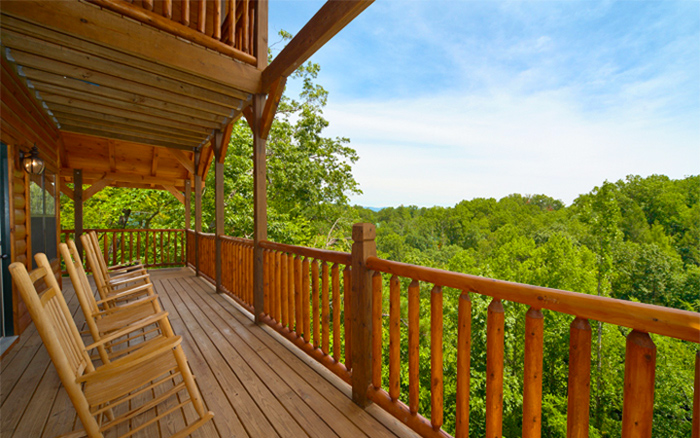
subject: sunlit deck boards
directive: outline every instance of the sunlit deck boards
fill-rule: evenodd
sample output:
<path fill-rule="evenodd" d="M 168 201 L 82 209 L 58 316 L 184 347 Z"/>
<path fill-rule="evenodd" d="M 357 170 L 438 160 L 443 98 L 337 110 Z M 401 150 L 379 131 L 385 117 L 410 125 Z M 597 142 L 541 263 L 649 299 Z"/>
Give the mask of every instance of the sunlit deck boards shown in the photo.
<path fill-rule="evenodd" d="M 193 276 L 188 269 L 152 271 L 152 276 L 164 307 L 169 311 L 174 330 L 184 338 L 184 348 L 207 406 L 216 414 L 213 423 L 193 436 L 206 437 L 378 437 L 415 436 L 384 414 L 386 421 L 396 425 L 390 430 L 368 413 L 358 408 L 346 395 L 289 350 L 266 330 L 253 324 L 248 315 L 241 312 L 227 298 L 213 294 L 211 286 Z M 76 418 L 75 413 L 32 324 L 20 341 L 0 363 L 0 412 L 2 437 L 53 437 L 70 431 Z M 66 294 L 77 321 L 83 322 L 69 280 L 64 279 Z M 149 434 L 140 436 L 155 437 L 152 429 Z"/>

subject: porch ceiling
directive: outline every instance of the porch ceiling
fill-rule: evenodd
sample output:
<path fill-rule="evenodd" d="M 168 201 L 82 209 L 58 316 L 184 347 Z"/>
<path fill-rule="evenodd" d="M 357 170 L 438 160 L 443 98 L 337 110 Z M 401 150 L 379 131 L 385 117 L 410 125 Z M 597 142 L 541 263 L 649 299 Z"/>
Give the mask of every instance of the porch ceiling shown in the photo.
<path fill-rule="evenodd" d="M 227 125 L 238 119 L 251 100 L 251 93 L 227 84 L 112 47 L 54 28 L 55 23 L 45 18 L 46 12 L 33 14 L 30 20 L 15 5 L 22 2 L 4 2 L 0 11 L 2 55 L 18 74 L 31 95 L 44 107 L 60 131 L 62 140 L 59 172 L 67 194 L 65 183 L 72 182 L 73 169 L 83 169 L 83 184 L 159 189 L 181 192 L 184 188 L 184 181 L 194 176 L 193 151 L 200 147 L 203 161 L 198 173 L 204 177 L 213 156 L 211 141 L 216 130 L 225 131 Z M 177 50 L 179 44 L 192 45 L 123 18 L 118 21 L 128 35 L 132 26 L 138 27 L 138 31 L 154 33 L 148 44 L 167 37 L 166 50 Z M 90 5 L 75 2 L 71 7 L 86 8 L 77 18 L 87 17 L 94 18 L 108 14 L 113 23 L 118 16 Z M 101 15 L 90 16 L 94 10 L 100 11 Z M 62 2 L 50 2 L 50 8 Z"/>

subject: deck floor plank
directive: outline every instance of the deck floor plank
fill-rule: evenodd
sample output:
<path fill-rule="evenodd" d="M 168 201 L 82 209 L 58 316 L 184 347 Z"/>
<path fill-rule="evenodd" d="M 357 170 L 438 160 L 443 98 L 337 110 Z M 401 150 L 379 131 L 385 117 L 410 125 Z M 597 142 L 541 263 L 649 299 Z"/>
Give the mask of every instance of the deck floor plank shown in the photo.
<path fill-rule="evenodd" d="M 266 413 L 267 417 L 279 436 L 304 436 L 305 432 L 265 384 L 269 376 L 264 373 L 256 374 L 255 368 L 238 352 L 235 346 L 241 342 L 229 343 L 228 337 L 233 335 L 233 331 L 227 327 L 227 322 L 222 319 L 206 304 L 201 300 L 195 300 L 191 297 L 187 297 L 187 305 L 192 309 L 200 309 L 197 313 L 198 321 L 205 329 L 231 369 L 236 373 L 240 380 L 246 382 L 246 389 L 255 403 L 259 406 L 261 411 Z M 222 332 L 226 333 L 230 336 L 224 336 Z"/>
<path fill-rule="evenodd" d="M 413 434 L 389 429 L 366 411 L 359 408 L 348 397 L 348 388 L 338 389 L 342 383 L 326 381 L 327 374 L 312 367 L 290 350 L 295 348 L 268 330 L 253 323 L 250 315 L 225 297 L 215 293 L 209 284 L 198 278 L 188 269 L 151 270 L 152 279 L 175 332 L 183 337 L 183 347 L 207 408 L 215 413 L 214 420 L 191 435 L 195 438 L 266 437 L 344 437 L 396 438 L 413 436 Z M 33 325 L 31 325 L 10 352 L 0 362 L 2 374 L 1 436 L 39 436 L 49 438 L 66 433 L 80 425 L 75 412 Z M 147 433 L 141 434 L 150 437 L 167 437 L 184 422 L 189 424 L 194 418 L 194 409 L 190 405 L 184 412 L 161 421 Z M 78 306 L 70 281 L 64 278 L 64 289 L 72 311 L 76 312 Z M 83 320 L 81 311 L 75 314 L 79 327 Z"/>

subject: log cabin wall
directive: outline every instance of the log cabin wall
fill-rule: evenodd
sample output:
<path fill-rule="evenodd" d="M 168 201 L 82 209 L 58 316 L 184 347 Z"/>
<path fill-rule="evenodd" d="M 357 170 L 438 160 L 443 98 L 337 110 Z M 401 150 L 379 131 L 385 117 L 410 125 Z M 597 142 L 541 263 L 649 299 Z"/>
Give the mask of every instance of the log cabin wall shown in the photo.
<path fill-rule="evenodd" d="M 0 140 L 8 146 L 8 190 L 10 194 L 10 242 L 12 262 L 20 262 L 26 265 L 28 269 L 32 269 L 32 244 L 31 233 L 30 176 L 22 169 L 20 161 L 20 152 L 26 152 L 36 145 L 48 171 L 56 174 L 59 164 L 59 133 L 53 121 L 46 112 L 43 107 L 29 91 L 25 81 L 2 55 L 1 60 L 1 75 L 2 91 L 0 95 L 2 116 L 0 130 Z M 13 300 L 12 304 L 15 335 L 21 334 L 31 321 L 28 311 L 17 290 L 13 290 Z M 57 254 L 46 254 L 52 261 L 52 268 L 60 282 L 60 263 Z M 55 195 L 55 205 L 57 216 L 60 208 L 59 197 Z"/>

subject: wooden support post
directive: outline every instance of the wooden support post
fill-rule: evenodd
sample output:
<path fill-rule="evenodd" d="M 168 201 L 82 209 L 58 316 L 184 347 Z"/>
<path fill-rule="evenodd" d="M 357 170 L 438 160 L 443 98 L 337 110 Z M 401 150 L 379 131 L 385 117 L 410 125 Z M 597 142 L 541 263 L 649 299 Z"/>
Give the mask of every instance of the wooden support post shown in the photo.
<path fill-rule="evenodd" d="M 352 293 L 351 297 L 352 325 L 351 337 L 353 346 L 352 353 L 353 370 L 352 375 L 352 399 L 358 406 L 365 407 L 369 405 L 370 401 L 367 395 L 367 390 L 371 382 L 372 358 L 371 348 L 372 344 L 372 272 L 366 268 L 366 261 L 369 257 L 376 256 L 376 245 L 375 241 L 376 231 L 374 224 L 364 223 L 354 224 L 352 234 L 353 239 L 352 254 Z"/>
<path fill-rule="evenodd" d="M 187 262 L 189 259 L 189 253 L 192 249 L 187 244 L 187 232 L 191 227 L 191 182 L 188 178 L 185 181 L 185 195 L 184 193 L 185 200 L 184 204 L 185 208 L 185 222 L 184 224 L 186 232 L 185 233 L 184 243 L 185 247 L 185 267 L 187 267 Z"/>
<path fill-rule="evenodd" d="M 201 149 L 196 149 L 194 157 L 196 171 L 194 176 L 195 184 L 195 237 L 194 241 L 195 245 L 194 251 L 195 257 L 195 265 L 196 275 L 200 276 L 200 255 L 199 246 L 201 229 L 202 207 L 201 201 L 202 189 L 202 180 L 201 173 L 199 168 L 201 164 Z"/>
<path fill-rule="evenodd" d="M 82 257 L 82 243 L 80 237 L 83 232 L 83 201 L 82 178 L 82 169 L 74 169 L 73 174 L 73 178 L 74 186 L 73 190 L 74 194 L 74 226 L 75 232 L 74 239 L 79 253 Z"/>
<path fill-rule="evenodd" d="M 264 277 L 263 250 L 260 246 L 260 242 L 267 239 L 267 202 L 266 179 L 266 140 L 261 136 L 262 122 L 262 114 L 265 104 L 265 95 L 259 94 L 253 97 L 253 139 L 254 183 L 254 246 L 253 275 L 253 302 L 256 322 L 260 322 L 260 317 L 264 310 Z"/>
<path fill-rule="evenodd" d="M 220 130 L 216 130 L 214 136 L 214 140 L 213 144 L 215 157 L 215 247 L 215 282 L 217 294 L 222 292 L 222 237 L 224 234 L 224 189 L 223 170 L 224 166 L 222 157 L 223 139 L 223 134 Z"/>
<path fill-rule="evenodd" d="M 656 361 L 656 347 L 648 333 L 633 330 L 627 337 L 625 363 L 625 376 L 623 398 L 622 431 L 622 436 L 632 438 L 652 438 L 652 426 L 654 399 L 655 369 Z"/>

